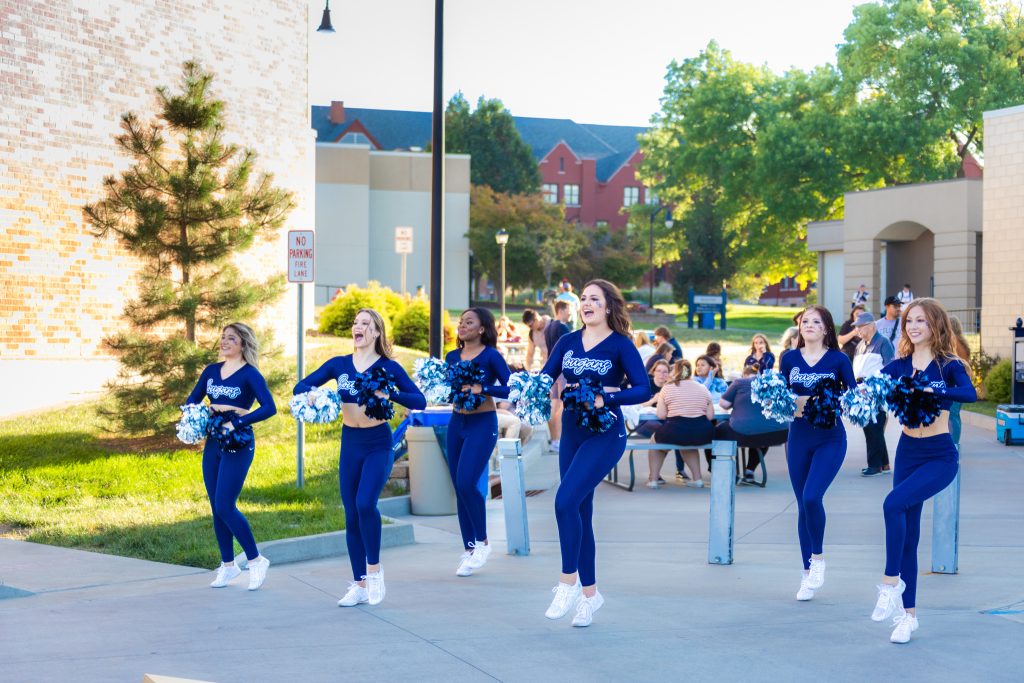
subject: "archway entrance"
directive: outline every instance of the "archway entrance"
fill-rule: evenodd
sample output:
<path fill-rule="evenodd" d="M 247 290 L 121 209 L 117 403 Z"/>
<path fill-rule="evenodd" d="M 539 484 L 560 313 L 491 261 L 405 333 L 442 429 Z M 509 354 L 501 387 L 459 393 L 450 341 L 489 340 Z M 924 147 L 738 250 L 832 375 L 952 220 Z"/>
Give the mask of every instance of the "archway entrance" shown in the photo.
<path fill-rule="evenodd" d="M 935 237 L 933 232 L 919 223 L 908 221 L 901 221 L 888 226 L 877 234 L 876 239 L 880 241 L 880 275 L 879 306 L 886 297 L 897 293 L 906 284 L 910 284 L 912 290 L 916 296 L 933 296 L 935 287 L 934 276 L 934 247 Z"/>

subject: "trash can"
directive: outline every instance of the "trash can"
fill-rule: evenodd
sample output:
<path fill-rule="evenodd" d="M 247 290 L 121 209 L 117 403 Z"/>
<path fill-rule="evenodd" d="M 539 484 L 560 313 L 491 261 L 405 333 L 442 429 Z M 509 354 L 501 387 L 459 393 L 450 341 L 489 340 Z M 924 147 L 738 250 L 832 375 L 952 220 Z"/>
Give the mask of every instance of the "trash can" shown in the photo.
<path fill-rule="evenodd" d="M 711 312 L 700 313 L 699 322 L 699 327 L 702 329 L 714 329 L 715 325 L 715 314 Z"/>
<path fill-rule="evenodd" d="M 450 409 L 446 411 L 416 411 L 410 414 L 410 427 L 406 434 L 409 456 L 409 480 L 411 513 L 415 515 L 451 515 L 457 512 L 456 497 L 444 455 L 438 442 L 435 426 L 446 425 L 450 417 Z"/>

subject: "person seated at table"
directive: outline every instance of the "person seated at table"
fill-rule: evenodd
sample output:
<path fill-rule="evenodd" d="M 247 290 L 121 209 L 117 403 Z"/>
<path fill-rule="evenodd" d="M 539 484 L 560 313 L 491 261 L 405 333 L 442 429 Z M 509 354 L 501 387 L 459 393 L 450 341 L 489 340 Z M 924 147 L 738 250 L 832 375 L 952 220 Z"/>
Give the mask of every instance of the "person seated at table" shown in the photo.
<path fill-rule="evenodd" d="M 695 376 L 695 381 L 705 387 L 716 400 L 726 391 L 727 387 L 726 382 L 717 374 L 719 369 L 717 362 L 713 357 L 706 355 L 701 355 L 696 359 Z"/>
<path fill-rule="evenodd" d="M 673 355 L 667 359 L 671 364 L 683 358 L 683 352 L 679 343 L 672 335 L 670 330 L 665 326 L 659 326 L 654 333 L 654 346 L 659 347 L 663 344 L 670 344 L 673 348 Z"/>
<path fill-rule="evenodd" d="M 771 350 L 767 337 L 761 333 L 757 333 L 752 338 L 752 342 L 750 352 L 744 363 L 744 372 L 748 366 L 757 365 L 759 373 L 773 369 L 775 362 L 775 357 Z"/>
<path fill-rule="evenodd" d="M 655 362 L 659 360 L 664 360 L 670 363 L 675 350 L 669 343 L 663 343 L 656 347 L 656 352 L 645 363 L 645 370 L 649 373 Z"/>
<path fill-rule="evenodd" d="M 763 416 L 761 407 L 753 403 L 751 395 L 751 383 L 760 370 L 756 363 L 744 366 L 741 378 L 733 381 L 719 401 L 719 405 L 725 409 L 732 409 L 729 419 L 716 425 L 715 430 L 715 440 L 736 441 L 739 448 L 748 448 L 748 458 L 743 471 L 743 480 L 749 482 L 754 480 L 754 472 L 769 447 L 786 444 L 789 428 Z"/>
<path fill-rule="evenodd" d="M 780 341 L 780 355 L 789 350 L 798 348 L 799 338 L 799 328 L 791 325 L 783 334 Z"/>
<path fill-rule="evenodd" d="M 670 374 L 670 367 L 667 361 L 659 358 L 653 365 L 648 374 L 652 398 L 645 402 L 638 405 L 642 407 L 656 406 L 657 400 L 657 395 L 668 381 Z M 656 420 L 645 420 L 634 430 L 633 434 L 646 437 L 652 436 L 661 422 Z"/>
<path fill-rule="evenodd" d="M 711 396 L 707 388 L 694 380 L 690 361 L 680 360 L 673 365 L 668 381 L 659 392 L 656 407 L 657 418 L 664 421 L 657 429 L 652 439 L 654 443 L 697 446 L 709 443 L 714 435 L 713 419 L 715 415 Z M 686 485 L 698 488 L 703 487 L 699 455 L 697 449 L 680 449 L 686 466 L 691 470 L 692 480 Z M 659 476 L 667 451 L 651 451 L 649 455 L 649 475 L 647 487 L 657 489 L 662 483 Z"/>
<path fill-rule="evenodd" d="M 498 320 L 496 328 L 498 333 L 498 341 L 503 342 L 520 342 L 521 338 L 517 332 L 515 326 L 507 316 L 501 316 Z"/>
<path fill-rule="evenodd" d="M 496 404 L 496 413 L 498 425 L 499 438 L 518 438 L 524 446 L 528 442 L 533 432 L 533 427 L 529 424 L 523 421 L 514 414 L 512 404 L 506 401 L 498 401 Z"/>
<path fill-rule="evenodd" d="M 717 342 L 709 342 L 704 355 L 713 359 L 716 365 L 715 376 L 724 380 L 722 353 L 721 345 Z"/>
<path fill-rule="evenodd" d="M 649 359 L 656 354 L 656 349 L 649 339 L 647 333 L 640 331 L 634 333 L 634 344 L 640 354 L 642 361 L 646 364 Z"/>

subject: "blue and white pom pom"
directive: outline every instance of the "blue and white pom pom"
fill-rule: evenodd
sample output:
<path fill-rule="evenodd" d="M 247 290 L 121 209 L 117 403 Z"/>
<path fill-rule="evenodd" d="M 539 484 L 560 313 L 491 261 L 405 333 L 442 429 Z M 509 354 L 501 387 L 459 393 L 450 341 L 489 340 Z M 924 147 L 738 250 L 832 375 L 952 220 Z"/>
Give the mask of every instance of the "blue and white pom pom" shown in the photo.
<path fill-rule="evenodd" d="M 887 398 L 890 409 L 901 425 L 910 428 L 915 428 L 929 426 L 935 422 L 941 411 L 940 398 L 933 393 L 923 391 L 931 385 L 924 372 L 918 371 L 912 376 L 902 376 L 897 379 Z"/>
<path fill-rule="evenodd" d="M 894 386 L 894 381 L 889 376 L 879 373 L 866 378 L 855 387 L 848 389 L 843 395 L 841 399 L 843 413 L 855 426 L 864 427 L 877 421 L 878 414 L 886 408 L 886 398 Z"/>
<path fill-rule="evenodd" d="M 510 375 L 507 385 L 509 389 L 509 401 L 513 404 L 515 414 L 522 421 L 532 425 L 542 424 L 550 419 L 551 411 L 550 392 L 554 382 L 551 377 L 545 374 L 531 374 L 525 371 L 520 371 Z"/>
<path fill-rule="evenodd" d="M 751 383 L 751 398 L 754 403 L 761 405 L 763 417 L 782 423 L 793 422 L 797 406 L 796 396 L 789 388 L 784 378 L 779 372 L 770 370 L 755 377 Z"/>
<path fill-rule="evenodd" d="M 233 411 L 226 412 L 212 412 L 207 425 L 207 433 L 209 437 L 214 439 L 223 452 L 233 453 L 248 449 L 254 444 L 254 434 L 251 426 L 237 426 L 238 415 Z M 232 423 L 232 429 L 225 429 L 228 423 Z"/>
<path fill-rule="evenodd" d="M 597 409 L 595 402 L 597 396 L 605 397 L 604 391 L 600 381 L 591 376 L 580 377 L 579 383 L 565 390 L 562 395 L 565 409 L 575 412 L 578 426 L 588 429 L 593 432 L 602 433 L 611 428 L 618 419 L 615 413 L 606 405 Z"/>
<path fill-rule="evenodd" d="M 329 423 L 334 421 L 338 418 L 341 408 L 340 396 L 337 391 L 324 387 L 320 387 L 307 392 L 296 394 L 289 402 L 289 407 L 293 416 L 297 421 L 307 423 Z"/>
<path fill-rule="evenodd" d="M 176 426 L 177 438 L 184 443 L 192 445 L 200 442 L 207 437 L 207 426 L 211 412 L 206 404 L 187 404 L 180 406 L 183 415 Z"/>
<path fill-rule="evenodd" d="M 462 391 L 463 386 L 471 387 L 476 384 L 483 385 L 485 377 L 483 369 L 474 361 L 460 361 L 448 366 L 447 382 L 450 389 L 449 400 L 456 409 L 468 411 L 473 411 L 481 405 L 487 397 L 482 394 L 475 394 L 469 389 Z"/>
<path fill-rule="evenodd" d="M 814 392 L 807 401 L 803 410 L 803 417 L 814 427 L 822 429 L 833 429 L 839 421 L 840 413 L 840 384 L 834 377 L 825 377 L 820 379 L 815 383 Z"/>
<path fill-rule="evenodd" d="M 364 408 L 366 415 L 372 419 L 389 420 L 394 416 L 394 405 L 389 396 L 397 390 L 391 375 L 384 367 L 376 367 L 366 372 L 357 374 L 354 380 L 354 387 L 357 392 L 356 404 Z M 377 391 L 386 394 L 386 398 L 377 396 Z"/>
<path fill-rule="evenodd" d="M 417 359 L 414 363 L 414 369 L 413 378 L 415 383 L 430 404 L 444 404 L 449 402 L 450 387 L 447 380 L 448 365 L 439 358 L 428 357 Z"/>

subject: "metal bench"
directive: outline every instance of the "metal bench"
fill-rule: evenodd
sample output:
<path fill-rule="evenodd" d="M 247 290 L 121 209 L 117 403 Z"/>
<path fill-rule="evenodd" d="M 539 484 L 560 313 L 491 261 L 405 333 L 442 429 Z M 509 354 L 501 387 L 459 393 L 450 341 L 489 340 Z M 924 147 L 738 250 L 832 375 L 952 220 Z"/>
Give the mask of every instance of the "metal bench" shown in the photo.
<path fill-rule="evenodd" d="M 629 475 L 628 483 L 619 480 L 618 471 L 618 463 L 611 469 L 604 481 L 632 492 L 635 487 L 635 472 L 634 451 L 650 451 L 654 450 L 661 451 L 690 450 L 708 450 L 712 448 L 712 443 L 697 445 L 683 445 L 664 443 L 653 443 L 646 438 L 642 439 L 633 438 L 627 440 L 623 456 L 628 455 Z"/>

